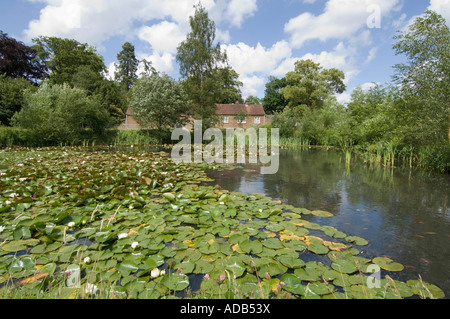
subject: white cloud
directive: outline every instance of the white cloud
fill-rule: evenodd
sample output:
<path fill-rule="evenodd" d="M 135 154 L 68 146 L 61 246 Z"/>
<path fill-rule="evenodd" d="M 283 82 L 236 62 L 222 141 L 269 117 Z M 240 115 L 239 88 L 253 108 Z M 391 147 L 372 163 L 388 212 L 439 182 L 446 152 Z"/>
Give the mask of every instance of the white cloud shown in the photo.
<path fill-rule="evenodd" d="M 195 0 L 186 0 L 182 1 L 174 0 L 125 0 L 27 0 L 33 2 L 41 2 L 47 5 L 41 10 L 39 19 L 30 22 L 28 28 L 24 33 L 27 40 L 40 35 L 74 38 L 79 41 L 94 44 L 100 44 L 115 35 L 125 35 L 134 34 L 133 23 L 138 22 L 142 23 L 153 20 L 170 20 L 185 28 L 188 26 L 189 18 L 194 12 L 194 5 L 199 1 Z M 202 4 L 207 10 L 214 5 L 214 0 L 203 0 Z"/>
<path fill-rule="evenodd" d="M 241 27 L 244 20 L 254 15 L 258 8 L 257 5 L 257 0 L 231 0 L 231 2 L 229 3 L 225 13 L 226 19 L 231 22 L 233 26 Z"/>
<path fill-rule="evenodd" d="M 264 88 L 266 79 L 265 76 L 260 76 L 255 75 L 247 77 L 243 77 L 240 79 L 243 83 L 242 94 L 243 98 L 246 98 L 250 96 L 258 96 L 262 89 Z"/>
<path fill-rule="evenodd" d="M 230 64 L 233 68 L 240 76 L 239 80 L 243 82 L 244 84 L 242 91 L 243 96 L 246 97 L 250 95 L 254 95 L 258 96 L 263 90 L 266 78 L 276 70 L 282 62 L 291 57 L 292 51 L 289 45 L 286 41 L 279 41 L 270 48 L 266 48 L 259 43 L 254 47 L 253 47 L 241 42 L 237 44 L 222 45 L 222 49 L 227 53 L 228 59 Z"/>
<path fill-rule="evenodd" d="M 353 78 L 357 76 L 360 72 L 357 67 L 355 60 L 358 49 L 356 47 L 346 46 L 342 41 L 331 51 L 323 51 L 319 54 L 313 54 L 309 53 L 303 56 L 302 59 L 310 59 L 317 63 L 320 63 L 321 66 L 328 69 L 331 68 L 336 68 L 343 71 L 345 75 L 345 83 L 349 83 Z"/>
<path fill-rule="evenodd" d="M 373 12 L 371 9 L 373 5 L 373 0 L 329 0 L 326 4 L 324 12 L 320 15 L 316 16 L 308 12 L 303 13 L 289 21 L 285 26 L 285 32 L 290 34 L 290 39 L 291 45 L 295 48 L 301 48 L 308 40 L 317 40 L 326 41 L 330 39 L 336 39 L 341 40 L 346 39 L 350 39 L 359 31 L 365 28 L 368 29 L 368 20 Z M 376 10 L 381 13 L 380 19 L 388 14 L 392 10 L 396 9 L 396 6 L 399 0 L 380 0 L 376 2 L 380 10 Z"/>
<path fill-rule="evenodd" d="M 179 26 L 175 23 L 164 21 L 156 25 L 150 26 L 145 26 L 141 28 L 138 35 L 140 39 L 147 42 L 151 44 L 154 51 L 158 53 L 162 53 L 166 52 L 175 53 L 178 46 L 181 42 L 185 40 L 186 34 L 182 32 Z"/>
<path fill-rule="evenodd" d="M 246 44 L 241 42 L 237 44 L 222 45 L 222 49 L 226 51 L 231 66 L 240 74 L 244 76 L 250 74 L 257 73 L 268 74 L 277 67 L 278 64 L 284 59 L 290 57 L 292 52 L 287 42 L 285 41 L 280 41 L 273 45 L 271 48 L 267 49 L 258 43 L 256 47 L 252 47 Z"/>
<path fill-rule="evenodd" d="M 156 69 L 156 71 L 164 73 L 169 74 L 174 70 L 174 66 L 175 56 L 172 54 L 165 52 L 167 53 L 160 54 L 156 52 L 155 53 L 151 55 L 142 54 L 142 53 L 138 54 L 138 59 L 141 60 L 145 59 L 146 60 L 152 62 L 152 66 Z M 138 69 L 137 74 L 140 75 L 144 70 L 143 64 L 140 64 L 140 65 Z"/>

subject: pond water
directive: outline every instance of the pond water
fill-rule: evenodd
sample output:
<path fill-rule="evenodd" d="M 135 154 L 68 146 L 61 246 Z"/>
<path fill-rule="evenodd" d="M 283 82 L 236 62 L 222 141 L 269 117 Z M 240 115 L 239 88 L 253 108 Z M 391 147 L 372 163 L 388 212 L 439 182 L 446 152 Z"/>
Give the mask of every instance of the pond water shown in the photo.
<path fill-rule="evenodd" d="M 421 277 L 425 281 L 437 285 L 445 292 L 446 298 L 450 298 L 450 175 L 437 175 L 403 169 L 384 169 L 378 166 L 371 168 L 358 159 L 353 160 L 350 168 L 346 168 L 344 155 L 340 152 L 312 150 L 280 150 L 280 169 L 276 175 L 261 175 L 258 167 L 254 165 L 245 165 L 240 169 L 225 171 L 208 171 L 209 177 L 215 179 L 215 183 L 228 190 L 246 193 L 263 193 L 270 197 L 288 204 L 312 210 L 325 210 L 335 215 L 331 218 L 304 217 L 321 225 L 330 225 L 350 235 L 363 237 L 369 241 L 369 245 L 364 247 L 361 256 L 369 258 L 383 255 L 389 257 L 405 266 L 405 270 L 399 273 L 395 279 L 404 281 Z"/>

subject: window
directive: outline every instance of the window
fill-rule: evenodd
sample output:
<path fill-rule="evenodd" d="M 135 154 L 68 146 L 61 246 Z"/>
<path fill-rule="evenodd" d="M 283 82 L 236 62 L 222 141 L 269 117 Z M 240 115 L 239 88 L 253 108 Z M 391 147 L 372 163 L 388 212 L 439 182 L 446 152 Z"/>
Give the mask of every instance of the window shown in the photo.
<path fill-rule="evenodd" d="M 246 124 L 247 122 L 246 118 L 238 118 L 237 121 L 238 124 Z"/>
<path fill-rule="evenodd" d="M 228 116 L 224 116 L 223 119 L 223 124 L 229 124 L 229 117 Z"/>
<path fill-rule="evenodd" d="M 254 124 L 259 124 L 257 125 L 261 124 L 261 117 L 255 117 L 254 120 Z"/>

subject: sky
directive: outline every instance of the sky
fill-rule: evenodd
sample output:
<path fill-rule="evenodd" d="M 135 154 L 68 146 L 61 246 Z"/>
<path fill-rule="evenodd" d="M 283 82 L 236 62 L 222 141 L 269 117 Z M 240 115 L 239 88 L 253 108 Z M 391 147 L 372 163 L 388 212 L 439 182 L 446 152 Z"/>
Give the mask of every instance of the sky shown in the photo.
<path fill-rule="evenodd" d="M 243 99 L 251 95 L 263 98 L 266 84 L 270 75 L 281 78 L 294 69 L 295 62 L 302 59 L 311 59 L 325 68 L 337 68 L 344 72 L 347 91 L 337 97 L 340 102 L 345 103 L 350 101 L 352 91 L 359 85 L 366 89 L 377 83 L 383 85 L 392 81 L 394 65 L 404 61 L 404 56 L 397 56 L 392 48 L 395 42 L 393 38 L 397 31 L 405 29 L 429 8 L 444 16 L 450 26 L 450 0 L 201 0 L 201 5 L 208 10 L 210 18 L 216 23 L 216 40 L 227 54 L 229 63 L 240 76 Z M 157 71 L 166 73 L 176 79 L 180 78 L 176 56 L 176 49 L 190 31 L 189 19 L 194 13 L 194 6 L 200 0 L 1 0 L 0 30 L 28 45 L 32 45 L 32 39 L 39 36 L 53 36 L 72 39 L 95 46 L 112 74 L 123 44 L 128 41 L 135 45 L 137 58 L 150 60 Z"/>

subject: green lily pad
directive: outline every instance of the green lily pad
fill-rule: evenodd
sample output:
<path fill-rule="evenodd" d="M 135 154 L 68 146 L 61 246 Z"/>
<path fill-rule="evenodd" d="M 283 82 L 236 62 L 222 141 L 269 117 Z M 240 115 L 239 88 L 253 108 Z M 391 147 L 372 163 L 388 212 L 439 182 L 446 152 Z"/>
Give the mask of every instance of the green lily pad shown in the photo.
<path fill-rule="evenodd" d="M 324 218 L 330 218 L 335 216 L 332 213 L 320 210 L 316 210 L 311 212 L 312 214 L 313 215 L 317 217 Z"/>
<path fill-rule="evenodd" d="M 291 256 L 280 256 L 278 259 L 283 265 L 291 269 L 298 269 L 303 267 L 307 264 L 302 260 Z"/>
<path fill-rule="evenodd" d="M 229 271 L 233 273 L 236 278 L 238 278 L 242 276 L 246 270 L 246 268 L 243 262 L 238 260 L 237 258 L 231 258 L 227 263 L 225 268 Z"/>
<path fill-rule="evenodd" d="M 306 290 L 306 286 L 302 285 L 302 279 L 298 276 L 294 274 L 286 274 L 281 277 L 281 281 L 285 284 L 283 288 L 285 290 L 294 294 L 299 295 L 305 295 Z"/>
<path fill-rule="evenodd" d="M 404 268 L 404 266 L 399 263 L 395 262 L 391 259 L 386 257 L 377 257 L 373 259 L 373 261 L 374 263 L 379 266 L 383 269 L 387 271 L 402 271 Z"/>
<path fill-rule="evenodd" d="M 334 260 L 331 266 L 334 270 L 347 274 L 352 274 L 358 271 L 357 265 L 351 260 L 345 259 L 336 259 L 338 260 Z"/>
<path fill-rule="evenodd" d="M 410 280 L 405 283 L 412 288 L 412 292 L 422 298 L 431 299 L 441 299 L 445 298 L 445 294 L 440 288 L 435 285 L 425 282 L 421 280 Z"/>
<path fill-rule="evenodd" d="M 189 281 L 189 277 L 185 275 L 176 273 L 172 273 L 174 274 L 168 274 L 163 277 L 161 281 L 161 283 L 171 291 L 182 291 L 188 287 L 189 287 L 190 283 Z"/>
<path fill-rule="evenodd" d="M 24 250 L 28 247 L 32 247 L 37 245 L 40 241 L 36 239 L 28 239 L 26 240 L 18 240 L 9 242 L 1 246 L 0 245 L 0 249 L 1 249 L 7 252 L 19 252 Z"/>
<path fill-rule="evenodd" d="M 348 242 L 351 243 L 352 243 L 358 246 L 364 246 L 368 245 L 369 242 L 365 239 L 357 236 L 349 236 L 344 239 Z"/>
<path fill-rule="evenodd" d="M 243 251 L 249 254 L 257 254 L 261 253 L 263 249 L 263 245 L 262 244 L 259 240 L 255 240 L 253 241 L 249 239 L 247 239 L 240 243 L 239 246 Z"/>

